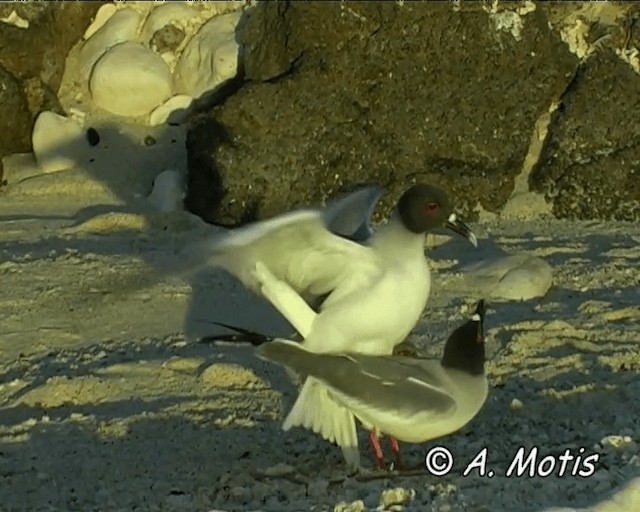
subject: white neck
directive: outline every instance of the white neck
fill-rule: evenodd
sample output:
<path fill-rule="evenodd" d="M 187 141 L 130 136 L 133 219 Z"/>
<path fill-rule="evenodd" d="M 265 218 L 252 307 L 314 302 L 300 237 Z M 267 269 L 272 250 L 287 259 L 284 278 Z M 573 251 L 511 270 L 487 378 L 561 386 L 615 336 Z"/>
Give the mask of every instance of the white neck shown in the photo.
<path fill-rule="evenodd" d="M 419 233 L 417 234 L 410 231 L 405 227 L 396 210 L 394 210 L 389 219 L 388 223 L 380 227 L 369 242 L 369 245 L 376 248 L 379 253 L 391 259 L 396 259 L 405 258 L 408 256 L 416 256 L 424 257 L 424 249 L 425 233 Z"/>

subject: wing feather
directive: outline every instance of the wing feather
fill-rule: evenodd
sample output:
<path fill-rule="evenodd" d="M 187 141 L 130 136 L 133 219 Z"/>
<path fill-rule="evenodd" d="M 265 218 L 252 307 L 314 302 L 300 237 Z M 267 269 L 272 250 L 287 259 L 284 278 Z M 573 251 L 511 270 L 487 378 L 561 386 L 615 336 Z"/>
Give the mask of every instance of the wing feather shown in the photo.
<path fill-rule="evenodd" d="M 188 248 L 188 255 L 197 258 L 206 255 L 205 264 L 223 268 L 235 276 L 248 288 L 257 291 L 258 285 L 252 274 L 256 261 L 264 263 L 275 277 L 286 282 L 300 294 L 322 295 L 329 293 L 338 287 L 349 288 L 358 285 L 380 273 L 381 266 L 378 256 L 368 247 L 333 234 L 326 228 L 321 210 L 303 210 L 281 215 L 275 218 L 259 222 L 200 241 Z"/>

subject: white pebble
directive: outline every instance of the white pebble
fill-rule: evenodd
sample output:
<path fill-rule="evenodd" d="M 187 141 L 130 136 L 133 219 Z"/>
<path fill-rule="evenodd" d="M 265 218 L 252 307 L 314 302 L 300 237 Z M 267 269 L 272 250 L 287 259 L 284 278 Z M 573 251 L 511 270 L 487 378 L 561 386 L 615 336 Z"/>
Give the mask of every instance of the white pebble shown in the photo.
<path fill-rule="evenodd" d="M 523 402 L 516 398 L 513 398 L 510 404 L 510 409 L 513 411 L 521 410 L 523 407 Z"/>
<path fill-rule="evenodd" d="M 118 115 L 134 117 L 148 114 L 155 108 L 164 102 L 171 94 L 171 78 L 169 68 L 161 58 L 150 50 L 139 44 L 130 42 L 124 42 L 113 47 L 97 61 L 91 74 L 90 83 L 90 89 L 93 100 L 99 107 Z"/>
<path fill-rule="evenodd" d="M 188 95 L 196 98 L 213 91 L 222 84 L 236 75 L 237 70 L 239 46 L 236 40 L 235 29 L 242 13 L 237 11 L 227 14 L 217 16 L 203 25 L 199 31 L 191 40 L 182 52 L 174 72 L 174 81 L 176 92 Z"/>
<path fill-rule="evenodd" d="M 408 489 L 397 487 L 398 488 L 387 489 L 383 490 L 380 497 L 380 507 L 384 510 L 389 509 L 392 507 L 406 504 L 414 499 L 416 495 L 415 489 Z"/>
<path fill-rule="evenodd" d="M 36 118 L 32 135 L 32 145 L 35 157 L 39 167 L 44 172 L 53 172 L 73 168 L 88 152 L 88 146 L 83 129 L 75 120 L 62 116 L 50 111 L 44 111 Z"/>
<path fill-rule="evenodd" d="M 607 449 L 614 451 L 632 451 L 636 450 L 637 446 L 633 439 L 629 436 L 613 435 L 603 437 L 599 443 L 602 448 Z"/>

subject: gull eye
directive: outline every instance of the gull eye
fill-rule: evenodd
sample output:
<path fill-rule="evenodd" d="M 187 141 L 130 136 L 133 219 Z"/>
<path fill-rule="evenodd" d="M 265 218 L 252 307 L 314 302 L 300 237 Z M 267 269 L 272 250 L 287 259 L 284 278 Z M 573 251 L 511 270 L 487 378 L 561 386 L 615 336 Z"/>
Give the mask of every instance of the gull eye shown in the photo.
<path fill-rule="evenodd" d="M 433 214 L 439 211 L 440 207 L 438 203 L 432 202 L 428 202 L 427 204 L 426 202 L 424 208 L 426 213 L 431 214 Z"/>

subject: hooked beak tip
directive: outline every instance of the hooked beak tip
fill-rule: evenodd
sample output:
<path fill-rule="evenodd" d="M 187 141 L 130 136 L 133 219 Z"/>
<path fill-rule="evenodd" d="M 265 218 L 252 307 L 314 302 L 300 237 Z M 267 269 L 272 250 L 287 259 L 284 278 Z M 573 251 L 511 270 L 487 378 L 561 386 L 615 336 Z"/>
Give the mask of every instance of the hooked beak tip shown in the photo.
<path fill-rule="evenodd" d="M 459 220 L 455 214 L 452 214 L 449 218 L 446 224 L 446 227 L 457 234 L 466 238 L 476 249 L 478 245 L 477 238 L 475 234 L 472 229 L 468 227 L 465 223 Z"/>

